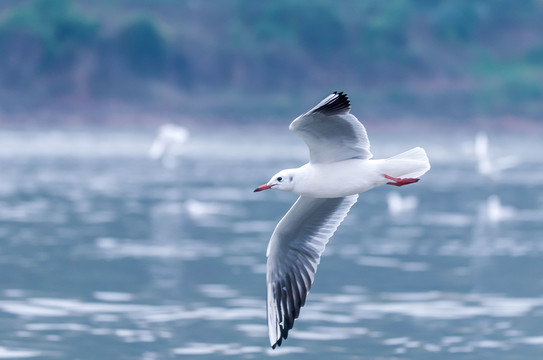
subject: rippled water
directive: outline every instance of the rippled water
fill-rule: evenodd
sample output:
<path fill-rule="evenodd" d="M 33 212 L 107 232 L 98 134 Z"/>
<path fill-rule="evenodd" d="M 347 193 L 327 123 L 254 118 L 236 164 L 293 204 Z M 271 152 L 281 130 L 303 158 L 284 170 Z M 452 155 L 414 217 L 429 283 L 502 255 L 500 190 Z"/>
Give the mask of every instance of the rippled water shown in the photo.
<path fill-rule="evenodd" d="M 255 194 L 251 191 L 278 170 L 304 163 L 306 156 L 305 146 L 285 129 L 263 131 L 235 129 L 194 133 L 179 156 L 165 167 L 163 163 L 147 157 L 154 132 L 0 131 L 0 358 L 81 359 L 202 359 L 229 358 L 258 359 L 274 356 L 285 359 L 534 359 L 543 356 L 543 165 L 541 136 L 490 135 L 491 150 L 495 156 L 516 155 L 521 163 L 492 180 L 479 175 L 469 147 L 475 134 L 444 136 L 424 133 L 412 139 L 399 134 L 376 133 L 373 137 L 373 153 L 382 158 L 417 145 L 427 148 L 433 167 L 420 183 L 400 188 L 383 187 L 363 194 L 326 249 L 312 290 L 298 320 L 282 347 L 272 351 L 268 345 L 265 312 L 265 248 L 275 225 L 297 197 L 276 191 Z"/>

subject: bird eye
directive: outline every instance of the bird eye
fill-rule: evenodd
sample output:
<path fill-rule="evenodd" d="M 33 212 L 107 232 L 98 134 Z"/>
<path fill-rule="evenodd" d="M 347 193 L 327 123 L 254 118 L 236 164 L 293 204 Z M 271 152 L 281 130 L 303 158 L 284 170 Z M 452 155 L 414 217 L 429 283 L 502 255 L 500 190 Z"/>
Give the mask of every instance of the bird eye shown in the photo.
<path fill-rule="evenodd" d="M 277 180 L 279 182 L 280 182 L 284 179 L 282 177 L 278 177 Z"/>

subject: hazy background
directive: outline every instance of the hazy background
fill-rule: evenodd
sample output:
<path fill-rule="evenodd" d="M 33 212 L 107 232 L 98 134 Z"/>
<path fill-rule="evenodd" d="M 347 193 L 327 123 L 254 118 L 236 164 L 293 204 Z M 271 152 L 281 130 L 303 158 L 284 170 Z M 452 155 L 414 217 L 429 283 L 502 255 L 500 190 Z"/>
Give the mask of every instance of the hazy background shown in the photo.
<path fill-rule="evenodd" d="M 523 127 L 541 122 L 543 111 L 543 2 L 539 0 L 450 0 L 328 1 L 322 0 L 228 1 L 118 0 L 1 0 L 0 7 L 0 122 L 5 123 L 131 124 L 161 122 L 160 116 L 173 116 L 187 123 L 287 121 L 333 90 L 345 90 L 355 102 L 356 114 L 370 122 L 393 122 L 417 117 L 417 124 L 443 122 L 459 125 Z"/>
<path fill-rule="evenodd" d="M 517 360 L 543 357 L 543 0 L 355 0 L 185 1 L 161 0 L 0 0 L 0 359 L 96 360 L 241 359 Z M 289 122 L 335 90 L 347 92 L 352 102 L 352 112 L 366 125 L 375 158 L 386 158 L 416 146 L 425 147 L 433 168 L 418 183 L 400 188 L 383 186 L 362 194 L 326 248 L 312 290 L 288 339 L 276 351 L 269 348 L 266 321 L 266 245 L 275 226 L 296 200 L 295 195 L 278 191 L 252 192 L 280 169 L 300 166 L 308 160 L 306 144 L 287 130 Z"/>

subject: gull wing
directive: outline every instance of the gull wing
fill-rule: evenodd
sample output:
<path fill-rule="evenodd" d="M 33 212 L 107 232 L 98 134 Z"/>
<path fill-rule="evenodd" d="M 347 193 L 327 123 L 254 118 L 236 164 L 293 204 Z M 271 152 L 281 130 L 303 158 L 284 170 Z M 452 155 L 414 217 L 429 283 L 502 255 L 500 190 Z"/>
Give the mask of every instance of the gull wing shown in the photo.
<path fill-rule="evenodd" d="M 267 310 L 269 337 L 272 348 L 281 345 L 282 339 L 286 339 L 295 319 L 299 316 L 300 308 L 304 305 L 307 294 L 311 288 L 320 258 L 329 240 L 358 198 L 357 194 L 339 198 L 313 198 L 301 196 L 277 225 L 269 243 L 267 253 Z"/>
<path fill-rule="evenodd" d="M 328 163 L 355 158 L 362 159 L 368 159 L 372 157 L 370 150 L 370 144 L 365 127 L 354 115 L 350 114 L 350 103 L 347 95 L 341 92 L 335 92 L 323 100 L 311 110 L 295 119 L 290 125 L 289 129 L 304 140 L 310 150 L 310 163 Z"/>

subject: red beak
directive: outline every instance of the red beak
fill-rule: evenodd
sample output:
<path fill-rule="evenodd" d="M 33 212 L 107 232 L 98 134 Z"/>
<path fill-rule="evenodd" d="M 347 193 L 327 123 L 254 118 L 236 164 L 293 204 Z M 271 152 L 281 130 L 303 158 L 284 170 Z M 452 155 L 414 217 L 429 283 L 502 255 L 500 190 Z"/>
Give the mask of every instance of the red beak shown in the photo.
<path fill-rule="evenodd" d="M 258 192 L 272 188 L 272 185 L 271 185 L 263 184 L 265 185 L 258 186 L 254 191 L 254 192 Z"/>

